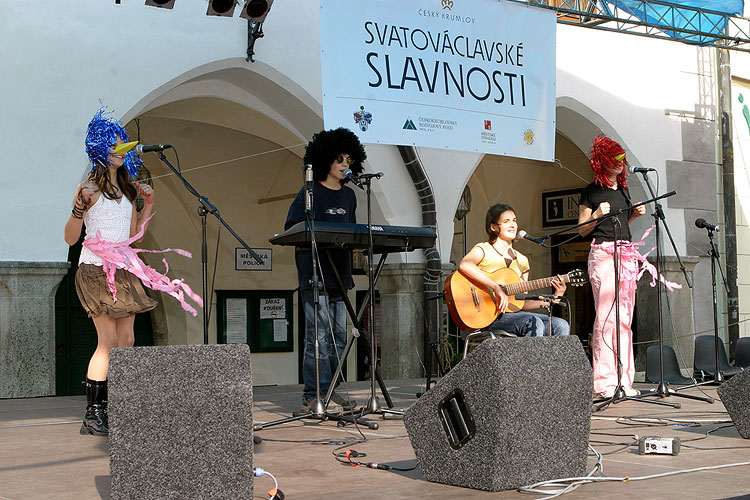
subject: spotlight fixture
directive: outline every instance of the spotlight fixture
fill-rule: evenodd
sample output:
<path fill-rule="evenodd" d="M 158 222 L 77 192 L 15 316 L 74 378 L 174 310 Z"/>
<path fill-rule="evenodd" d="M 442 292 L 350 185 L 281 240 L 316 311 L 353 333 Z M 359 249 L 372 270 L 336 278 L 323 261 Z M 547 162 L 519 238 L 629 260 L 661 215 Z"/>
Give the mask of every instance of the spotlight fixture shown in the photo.
<path fill-rule="evenodd" d="M 176 0 L 146 0 L 144 5 L 150 6 L 167 9 L 172 9 Z"/>
<path fill-rule="evenodd" d="M 246 0 L 241 12 L 240 17 L 256 22 L 263 22 L 265 19 L 269 11 L 274 0 Z"/>
<path fill-rule="evenodd" d="M 232 17 L 233 15 L 236 4 L 236 0 L 209 0 L 208 7 L 206 15 L 213 16 Z"/>

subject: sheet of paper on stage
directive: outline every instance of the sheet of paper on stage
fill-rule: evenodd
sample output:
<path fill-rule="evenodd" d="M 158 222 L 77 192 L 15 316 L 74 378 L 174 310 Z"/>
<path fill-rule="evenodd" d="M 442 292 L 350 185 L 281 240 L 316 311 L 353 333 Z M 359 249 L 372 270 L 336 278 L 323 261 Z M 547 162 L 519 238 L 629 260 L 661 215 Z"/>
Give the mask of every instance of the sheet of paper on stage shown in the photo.
<path fill-rule="evenodd" d="M 226 336 L 228 344 L 243 343 L 247 343 L 247 299 L 243 298 L 227 298 L 225 303 L 226 317 Z"/>

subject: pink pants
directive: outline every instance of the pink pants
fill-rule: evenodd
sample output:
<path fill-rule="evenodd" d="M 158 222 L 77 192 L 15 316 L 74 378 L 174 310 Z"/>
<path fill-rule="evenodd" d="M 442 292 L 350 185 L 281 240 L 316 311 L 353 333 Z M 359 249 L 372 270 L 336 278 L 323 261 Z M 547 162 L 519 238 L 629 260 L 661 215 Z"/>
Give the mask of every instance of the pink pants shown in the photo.
<path fill-rule="evenodd" d="M 596 314 L 593 330 L 592 344 L 593 366 L 593 389 L 595 393 L 602 393 L 617 386 L 616 342 L 616 313 L 614 305 L 615 293 L 614 255 L 606 250 L 592 246 L 588 259 L 588 272 L 594 298 Z M 623 367 L 622 376 L 622 387 L 632 387 L 635 370 L 632 342 L 632 315 L 635 302 L 636 277 L 638 264 L 636 260 L 628 256 L 627 250 L 624 256 L 618 258 L 620 281 L 619 294 L 620 342 L 618 350 Z M 622 255 L 619 247 L 618 256 Z"/>

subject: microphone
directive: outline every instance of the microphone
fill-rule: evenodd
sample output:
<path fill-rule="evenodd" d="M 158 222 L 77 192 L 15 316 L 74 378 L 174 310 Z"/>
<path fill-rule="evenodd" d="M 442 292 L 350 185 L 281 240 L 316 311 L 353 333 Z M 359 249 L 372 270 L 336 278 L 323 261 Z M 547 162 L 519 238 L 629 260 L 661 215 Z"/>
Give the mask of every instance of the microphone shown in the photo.
<path fill-rule="evenodd" d="M 305 164 L 303 168 L 304 168 L 305 178 L 305 206 L 307 212 L 311 212 L 312 208 L 312 201 L 313 179 L 313 172 L 311 164 Z"/>
<path fill-rule="evenodd" d="M 543 239 L 531 236 L 525 230 L 521 230 L 519 231 L 518 232 L 518 236 L 522 238 L 526 239 L 535 243 L 542 246 L 546 246 Z"/>
<path fill-rule="evenodd" d="M 699 218 L 694 221 L 697 228 L 704 228 L 710 231 L 720 232 L 720 228 L 716 225 L 706 222 L 704 218 Z"/>
<path fill-rule="evenodd" d="M 365 189 L 360 179 L 355 175 L 354 174 L 351 169 L 348 168 L 343 171 L 344 175 L 352 182 L 358 187 L 361 189 Z"/>
<path fill-rule="evenodd" d="M 656 169 L 644 167 L 638 167 L 630 165 L 629 165 L 627 169 L 630 173 L 637 173 L 642 172 L 640 173 L 656 171 Z"/>
<path fill-rule="evenodd" d="M 519 294 L 514 295 L 517 300 L 533 300 L 550 301 L 561 300 L 565 297 L 561 296 L 552 294 Z"/>
<path fill-rule="evenodd" d="M 146 153 L 151 152 L 160 152 L 166 149 L 172 148 L 172 145 L 167 144 L 153 145 L 144 145 L 138 144 L 140 145 L 135 146 L 134 150 L 139 157 Z"/>

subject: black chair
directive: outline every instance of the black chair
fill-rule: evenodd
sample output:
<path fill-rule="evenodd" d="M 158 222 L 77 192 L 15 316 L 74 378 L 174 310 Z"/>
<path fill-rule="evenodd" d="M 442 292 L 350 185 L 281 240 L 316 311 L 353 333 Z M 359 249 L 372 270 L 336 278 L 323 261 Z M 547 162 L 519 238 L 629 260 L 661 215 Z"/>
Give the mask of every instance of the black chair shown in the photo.
<path fill-rule="evenodd" d="M 737 340 L 736 346 L 735 357 L 735 366 L 739 367 L 746 368 L 750 367 L 750 337 L 742 337 Z"/>
<path fill-rule="evenodd" d="M 708 378 L 707 375 L 714 376 L 716 371 L 715 344 L 715 335 L 700 335 L 695 337 L 694 362 L 694 368 L 704 380 Z M 731 366 L 728 361 L 727 355 L 723 343 L 719 339 L 719 368 L 727 378 L 742 372 L 742 368 Z"/>
<path fill-rule="evenodd" d="M 668 345 L 664 345 L 663 348 L 664 363 L 663 367 L 664 381 L 676 385 L 688 385 L 696 383 L 692 379 L 682 376 L 674 349 Z M 659 352 L 659 345 L 648 346 L 647 355 L 646 380 L 655 383 L 660 383 Z"/>

